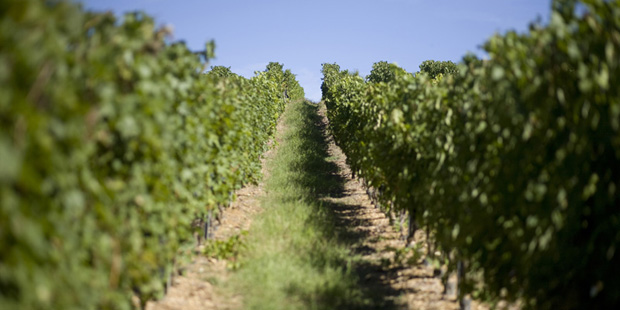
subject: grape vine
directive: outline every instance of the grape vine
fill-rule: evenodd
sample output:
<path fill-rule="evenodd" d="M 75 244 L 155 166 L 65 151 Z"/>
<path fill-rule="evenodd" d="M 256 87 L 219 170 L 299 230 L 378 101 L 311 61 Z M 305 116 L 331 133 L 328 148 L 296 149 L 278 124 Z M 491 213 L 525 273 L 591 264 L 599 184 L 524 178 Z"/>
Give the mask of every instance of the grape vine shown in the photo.
<path fill-rule="evenodd" d="M 260 177 L 260 157 L 274 133 L 276 122 L 288 101 L 302 99 L 305 93 L 292 74 L 276 63 L 249 79 L 219 69 L 203 75 L 205 64 L 199 60 L 212 57 L 213 43 L 206 44 L 204 52 L 193 53 L 182 43 L 166 43 L 168 29 L 155 29 L 153 19 L 142 13 L 126 14 L 120 23 L 111 13 L 86 13 L 78 5 L 65 1 L 7 0 L 0 5 L 0 219 L 0 309 L 130 309 L 135 295 L 143 306 L 148 299 L 162 296 L 167 279 L 174 270 L 180 247 L 193 239 L 191 222 L 205 218 L 230 202 L 237 188 Z"/>
<path fill-rule="evenodd" d="M 489 56 L 483 61 L 468 54 L 455 69 L 432 78 L 427 71 L 412 75 L 396 69 L 390 70 L 392 78 L 376 81 L 343 71 L 335 64 L 323 64 L 323 99 L 327 106 L 332 131 L 354 171 L 374 187 L 381 189 L 381 200 L 386 209 L 406 210 L 414 216 L 416 225 L 429 227 L 437 244 L 452 258 L 449 266 L 453 271 L 461 261 L 466 264 L 467 272 L 460 286 L 461 292 L 491 302 L 501 300 L 520 301 L 526 309 L 553 309 L 616 308 L 620 302 L 620 255 L 616 254 L 620 239 L 620 190 L 620 94 L 618 90 L 620 71 L 620 2 L 614 1 L 590 0 L 586 1 L 555 1 L 549 25 L 533 24 L 528 34 L 510 32 L 492 37 L 484 46 Z M 371 71 L 371 76 L 386 74 Z"/>

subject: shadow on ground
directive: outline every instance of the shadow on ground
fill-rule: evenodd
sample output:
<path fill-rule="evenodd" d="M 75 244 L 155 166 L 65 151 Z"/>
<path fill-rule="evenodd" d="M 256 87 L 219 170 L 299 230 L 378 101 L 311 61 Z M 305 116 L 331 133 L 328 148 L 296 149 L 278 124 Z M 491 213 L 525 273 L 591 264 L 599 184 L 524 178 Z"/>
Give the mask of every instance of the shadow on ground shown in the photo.
<path fill-rule="evenodd" d="M 316 215 L 311 218 L 308 224 L 319 227 L 338 242 L 347 246 L 351 251 L 348 259 L 328 257 L 322 257 L 322 253 L 318 250 L 313 259 L 317 264 L 338 264 L 342 266 L 343 276 L 352 277 L 357 287 L 351 288 L 352 292 L 333 291 L 329 286 L 317 296 L 308 297 L 308 302 L 312 302 L 318 309 L 328 309 L 337 305 L 339 309 L 400 309 L 397 301 L 402 292 L 396 290 L 389 284 L 389 280 L 397 270 L 386 270 L 380 263 L 361 259 L 360 256 L 370 254 L 375 250 L 368 246 L 364 246 L 362 241 L 370 237 L 368 230 L 353 228 L 374 225 L 370 220 L 355 216 L 356 212 L 360 207 L 359 205 L 334 202 L 329 199 L 345 197 L 349 194 L 345 188 L 346 180 L 341 174 L 338 166 L 328 152 L 328 135 L 325 124 L 318 113 L 318 105 L 307 102 L 303 105 L 303 114 L 306 120 L 302 130 L 307 137 L 301 146 L 304 156 L 297 164 L 301 165 L 300 174 L 293 180 L 308 190 L 304 198 L 311 205 L 316 207 Z M 301 291 L 291 287 L 290 293 L 295 294 Z M 317 300 L 324 304 L 316 305 Z"/>

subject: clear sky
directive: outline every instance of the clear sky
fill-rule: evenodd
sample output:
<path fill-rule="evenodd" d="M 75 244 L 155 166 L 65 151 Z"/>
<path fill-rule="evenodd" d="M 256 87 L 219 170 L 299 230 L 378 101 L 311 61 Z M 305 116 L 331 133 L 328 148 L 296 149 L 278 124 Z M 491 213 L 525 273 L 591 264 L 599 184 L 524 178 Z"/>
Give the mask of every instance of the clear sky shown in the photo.
<path fill-rule="evenodd" d="M 158 25 L 171 25 L 174 30 L 174 40 L 184 40 L 191 50 L 202 50 L 206 41 L 213 39 L 216 44 L 216 57 L 210 64 L 230 67 L 233 72 L 250 78 L 256 70 L 262 71 L 270 61 L 279 62 L 296 74 L 309 99 L 320 101 L 321 63 L 338 63 L 342 69 L 357 70 L 364 76 L 368 74 L 373 63 L 380 61 L 394 62 L 408 71 L 417 72 L 421 62 L 429 59 L 459 61 L 469 51 L 484 57 L 480 47 L 495 32 L 503 33 L 509 30 L 525 31 L 530 23 L 540 18 L 543 22 L 549 20 L 551 0 L 322 0 L 73 0 L 83 3 L 85 8 L 96 11 L 111 10 L 118 15 L 130 11 L 141 10 L 154 17 Z"/>

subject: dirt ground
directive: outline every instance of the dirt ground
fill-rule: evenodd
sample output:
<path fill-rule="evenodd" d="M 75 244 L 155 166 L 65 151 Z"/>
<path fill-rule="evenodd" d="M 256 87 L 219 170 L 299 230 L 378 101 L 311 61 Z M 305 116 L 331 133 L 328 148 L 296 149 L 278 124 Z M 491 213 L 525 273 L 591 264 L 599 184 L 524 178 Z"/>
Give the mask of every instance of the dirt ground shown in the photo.
<path fill-rule="evenodd" d="M 397 250 L 405 248 L 405 242 L 395 227 L 381 210 L 373 205 L 360 179 L 353 179 L 344 154 L 335 144 L 332 138 L 328 135 L 330 159 L 339 166 L 339 174 L 345 181 L 344 191 L 335 198 L 324 198 L 332 208 L 343 233 L 354 239 L 352 251 L 362 257 L 355 268 L 367 293 L 373 294 L 377 309 L 408 309 L 429 310 L 434 309 L 451 310 L 459 308 L 454 292 L 448 295 L 443 294 L 443 285 L 438 277 L 433 276 L 433 267 L 423 264 L 410 264 L 395 258 Z M 172 286 L 163 300 L 148 303 L 146 309 L 153 310 L 244 309 L 242 295 L 228 293 L 220 287 L 230 276 L 226 261 L 209 258 L 196 254 L 191 264 L 185 267 L 184 275 L 173 278 Z M 255 215 L 261 211 L 259 199 L 265 192 L 260 184 L 246 187 L 238 191 L 236 201 L 224 211 L 224 216 L 214 232 L 214 239 L 225 240 L 249 228 Z M 424 232 L 418 231 L 414 241 L 422 243 L 425 238 Z M 324 106 L 320 112 L 323 120 L 320 127 L 327 128 Z M 266 159 L 273 157 L 274 149 L 265 154 Z M 471 309 L 487 309 L 474 303 Z M 264 176 L 268 178 L 269 172 L 263 169 Z M 280 123 L 278 131 L 285 130 Z"/>

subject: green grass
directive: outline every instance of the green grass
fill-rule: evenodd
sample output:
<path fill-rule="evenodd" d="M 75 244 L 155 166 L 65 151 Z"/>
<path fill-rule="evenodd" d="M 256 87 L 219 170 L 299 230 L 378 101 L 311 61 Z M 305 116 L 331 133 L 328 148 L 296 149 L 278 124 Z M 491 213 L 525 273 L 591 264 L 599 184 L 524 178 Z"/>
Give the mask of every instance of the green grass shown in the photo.
<path fill-rule="evenodd" d="M 283 120 L 287 129 L 280 133 L 282 139 L 274 158 L 266 164 L 271 173 L 265 184 L 266 194 L 262 202 L 263 211 L 253 221 L 247 240 L 247 246 L 240 255 L 240 267 L 233 276 L 234 288 L 243 296 L 245 309 L 355 309 L 366 308 L 370 302 L 363 293 L 353 268 L 356 259 L 343 241 L 339 240 L 332 213 L 328 209 L 328 205 L 319 198 L 343 191 L 343 181 L 337 174 L 337 166 L 328 160 L 327 145 L 318 124 L 317 106 L 308 102 L 297 102 L 288 107 Z"/>

